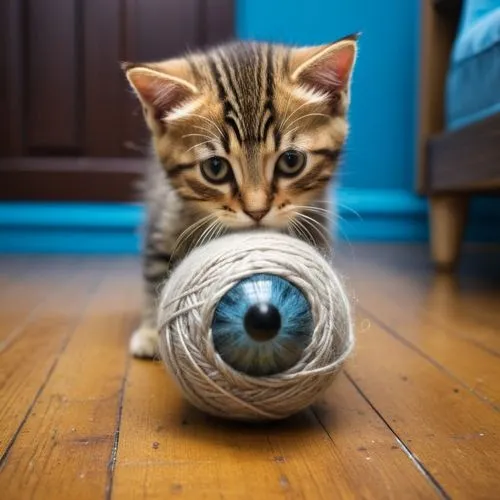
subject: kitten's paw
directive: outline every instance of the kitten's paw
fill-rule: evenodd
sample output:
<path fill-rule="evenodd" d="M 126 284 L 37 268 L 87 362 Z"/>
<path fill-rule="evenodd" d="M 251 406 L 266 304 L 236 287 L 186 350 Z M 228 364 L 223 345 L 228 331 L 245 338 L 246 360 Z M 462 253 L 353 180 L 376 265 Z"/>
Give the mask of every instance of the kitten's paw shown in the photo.
<path fill-rule="evenodd" d="M 158 332 L 156 329 L 146 326 L 140 326 L 133 334 L 129 346 L 129 350 L 132 355 L 139 358 L 153 358 L 159 356 L 158 345 Z"/>

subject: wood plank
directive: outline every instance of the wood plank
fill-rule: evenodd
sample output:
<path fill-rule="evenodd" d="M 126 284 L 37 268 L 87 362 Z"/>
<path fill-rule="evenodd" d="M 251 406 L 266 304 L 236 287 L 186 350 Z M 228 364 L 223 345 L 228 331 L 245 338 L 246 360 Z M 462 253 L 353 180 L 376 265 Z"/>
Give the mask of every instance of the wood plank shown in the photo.
<path fill-rule="evenodd" d="M 495 338 L 495 342 L 488 342 L 487 348 L 493 350 L 500 355 L 499 345 L 500 341 L 498 337 L 498 333 L 500 330 L 500 312 L 497 308 L 500 302 L 500 298 L 496 299 L 495 303 L 491 305 L 491 309 L 486 313 L 485 307 L 488 305 L 489 301 L 484 301 L 479 298 L 470 300 L 467 305 L 466 312 L 468 314 L 474 319 L 475 324 L 480 326 L 483 331 L 486 330 L 489 332 L 497 332 L 497 336 Z M 477 306 L 475 310 L 473 309 L 474 305 Z"/>
<path fill-rule="evenodd" d="M 483 292 L 458 284 L 456 276 L 444 274 L 436 275 L 433 279 L 427 279 L 420 274 L 405 275 L 403 270 L 393 269 L 389 277 L 391 287 L 395 292 L 402 287 L 406 287 L 408 291 L 404 296 L 405 303 L 411 300 L 415 308 L 419 307 L 423 314 L 431 318 L 433 323 L 444 328 L 484 349 L 500 355 L 500 337 L 498 333 L 500 326 L 500 313 L 496 307 L 500 302 L 500 295 L 491 290 Z"/>
<path fill-rule="evenodd" d="M 439 363 L 425 352 L 422 345 L 438 351 L 473 339 L 474 332 L 454 332 L 450 325 L 453 308 L 465 304 L 477 310 L 478 317 L 469 316 L 471 330 L 484 317 L 487 325 L 496 320 L 497 276 L 485 258 L 486 280 L 476 270 L 460 275 L 460 282 L 431 280 L 423 253 L 416 250 L 370 247 L 344 268 L 363 306 L 371 304 L 369 317 L 360 308 L 357 350 L 336 382 L 317 405 L 289 420 L 267 425 L 247 425 L 220 421 L 203 415 L 185 403 L 161 364 L 128 359 L 127 337 L 139 318 L 140 294 L 140 272 L 135 259 L 89 259 L 77 267 L 67 259 L 33 259 L 34 269 L 26 272 L 24 258 L 0 259 L 0 283 L 7 283 L 12 294 L 17 266 L 25 270 L 24 286 L 29 286 L 31 273 L 54 270 L 54 289 L 8 349 L 0 354 L 0 458 L 0 487 L 2 499 L 47 498 L 161 498 L 179 496 L 195 499 L 202 498 L 424 498 L 491 499 L 500 491 L 500 412 L 476 396 L 483 388 L 465 389 L 453 369 L 474 370 L 450 356 Z M 94 294 L 91 287 L 101 276 L 105 280 Z M 387 326 L 380 326 L 378 318 L 386 319 Z M 469 355 L 464 351 L 456 355 L 464 359 Z M 403 316 L 390 311 L 410 311 Z M 55 284 L 57 275 L 66 278 Z M 73 334 L 71 322 L 78 325 Z"/>
<path fill-rule="evenodd" d="M 341 373 L 337 384 L 327 391 L 322 401 L 315 406 L 314 411 L 330 437 L 344 467 L 354 479 L 355 489 L 353 493 L 356 498 L 389 498 L 400 499 L 406 496 L 428 499 L 441 496 L 434 484 L 415 466 L 414 457 L 410 457 L 407 450 L 393 431 L 374 410 L 369 403 L 349 380 L 345 373 Z M 360 454 L 364 461 L 352 456 L 356 453 Z"/>
<path fill-rule="evenodd" d="M 108 466 L 116 436 L 116 421 L 120 406 L 123 379 L 128 361 L 127 342 L 131 329 L 137 325 L 140 289 L 138 265 L 130 261 L 115 264 L 110 259 L 104 281 L 95 294 L 83 318 L 60 357 L 49 379 L 40 394 L 1 467 L 0 480 L 0 490 L 5 498 L 69 498 L 88 499 L 103 498 L 108 478 Z"/>
<path fill-rule="evenodd" d="M 20 290 L 28 292 L 24 295 L 14 296 L 14 303 L 25 304 L 25 308 L 31 305 L 30 291 L 43 291 L 45 300 L 25 317 L 19 313 L 24 309 L 20 306 L 13 316 L 0 315 L 0 325 L 3 329 L 5 318 L 10 328 L 10 322 L 18 320 L 13 333 L 0 344 L 0 464 L 36 396 L 52 371 L 59 356 L 80 319 L 91 292 L 100 281 L 103 269 L 99 271 L 99 267 L 94 261 L 90 266 L 84 261 L 80 261 L 77 266 L 72 266 L 72 274 L 65 270 L 57 274 L 57 270 L 44 265 L 43 269 L 52 271 L 52 276 L 40 273 L 41 282 L 36 284 L 36 277 L 32 278 L 34 282 L 29 286 L 21 282 Z M 13 304 L 2 301 L 2 309 L 5 305 L 9 309 Z M 51 293 L 45 294 L 48 286 Z"/>
<path fill-rule="evenodd" d="M 28 31 L 28 79 L 26 92 L 28 93 L 28 139 L 30 151 L 38 152 L 54 152 L 72 154 L 79 153 L 79 97 L 79 59 L 77 9 L 77 0 L 45 0 L 41 2 L 33 0 L 26 2 L 29 24 Z"/>
<path fill-rule="evenodd" d="M 0 289 L 0 353 L 13 337 L 19 333 L 24 325 L 44 302 L 52 295 L 59 292 L 58 287 L 70 280 L 72 272 L 79 259 L 73 258 L 71 259 L 60 259 L 56 262 L 36 262 L 26 263 L 26 266 L 17 267 L 15 275 L 5 278 Z"/>
<path fill-rule="evenodd" d="M 7 296 L 11 288 L 15 288 L 20 280 L 25 279 L 28 274 L 32 271 L 35 264 L 33 259 L 20 258 L 16 256 L 4 256 L 0 255 L 0 281 L 0 297 Z"/>
<path fill-rule="evenodd" d="M 414 498 L 434 498 L 435 491 L 404 454 L 390 431 L 344 377 L 340 377 L 315 411 L 322 422 L 320 426 L 313 411 L 307 411 L 286 421 L 264 425 L 249 425 L 225 422 L 204 416 L 184 402 L 161 364 L 134 361 L 131 365 L 126 384 L 119 443 L 111 498 L 145 498 L 152 499 L 180 495 L 187 499 L 238 498 L 312 498 L 316 499 L 347 498 L 367 498 L 399 498 L 410 491 Z"/>
<path fill-rule="evenodd" d="M 467 389 L 500 408 L 500 365 L 496 354 L 479 346 L 466 337 L 473 335 L 473 331 L 466 335 L 461 335 L 460 331 L 435 321 L 433 315 L 429 313 L 427 301 L 415 296 L 411 278 L 399 278 L 404 281 L 400 284 L 394 277 L 392 269 L 383 268 L 358 260 L 350 264 L 344 264 L 361 307 L 368 312 L 371 319 L 376 319 L 421 353 L 445 370 Z"/>
<path fill-rule="evenodd" d="M 469 390 L 465 389 L 445 371 L 374 322 L 367 328 L 367 318 L 361 314 L 358 325 L 358 344 L 356 353 L 348 364 L 347 373 L 423 468 L 440 486 L 443 496 L 459 499 L 491 498 L 500 489 L 500 465 L 497 452 L 500 448 L 500 413 L 487 405 Z M 400 328 L 399 334 L 404 335 Z"/>
<path fill-rule="evenodd" d="M 1 255 L 0 253 L 0 276 L 9 276 L 14 277 L 18 275 L 20 276 L 31 269 L 38 262 L 30 255 L 13 255 L 15 254 Z"/>

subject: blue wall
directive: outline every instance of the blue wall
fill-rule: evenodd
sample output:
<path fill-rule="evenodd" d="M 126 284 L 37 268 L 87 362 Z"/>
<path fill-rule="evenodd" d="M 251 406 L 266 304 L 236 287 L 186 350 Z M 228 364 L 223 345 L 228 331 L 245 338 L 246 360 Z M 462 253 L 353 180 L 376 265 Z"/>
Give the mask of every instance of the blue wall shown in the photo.
<path fill-rule="evenodd" d="M 237 21 L 238 34 L 242 39 L 264 40 L 301 45 L 327 43 L 352 33 L 361 31 L 360 50 L 353 81 L 353 97 L 351 111 L 351 135 L 349 140 L 347 160 L 342 171 L 342 186 L 350 188 L 371 189 L 399 189 L 412 190 L 414 183 L 414 148 L 416 77 L 417 67 L 418 0 L 287 0 L 238 0 Z"/>

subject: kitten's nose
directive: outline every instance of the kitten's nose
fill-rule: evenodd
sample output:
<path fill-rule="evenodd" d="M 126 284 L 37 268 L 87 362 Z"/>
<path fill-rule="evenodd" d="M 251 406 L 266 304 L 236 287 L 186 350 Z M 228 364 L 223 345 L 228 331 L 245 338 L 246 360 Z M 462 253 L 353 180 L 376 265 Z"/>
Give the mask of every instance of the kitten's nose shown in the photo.
<path fill-rule="evenodd" d="M 245 213 L 248 215 L 257 222 L 264 218 L 265 215 L 269 212 L 269 208 L 264 208 L 266 209 L 256 210 L 245 210 Z"/>

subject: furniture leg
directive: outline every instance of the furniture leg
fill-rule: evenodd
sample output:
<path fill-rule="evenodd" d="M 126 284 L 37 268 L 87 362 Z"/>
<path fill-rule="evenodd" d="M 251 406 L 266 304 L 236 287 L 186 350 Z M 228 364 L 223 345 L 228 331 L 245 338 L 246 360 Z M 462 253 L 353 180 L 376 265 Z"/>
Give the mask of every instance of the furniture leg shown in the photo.
<path fill-rule="evenodd" d="M 458 262 L 465 225 L 468 203 L 468 198 L 461 195 L 440 195 L 431 197 L 430 217 L 431 231 L 430 237 L 431 251 L 432 258 L 438 270 L 449 271 L 453 270 Z"/>

